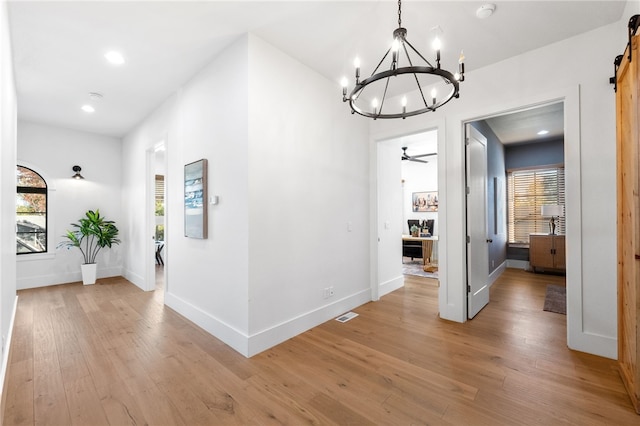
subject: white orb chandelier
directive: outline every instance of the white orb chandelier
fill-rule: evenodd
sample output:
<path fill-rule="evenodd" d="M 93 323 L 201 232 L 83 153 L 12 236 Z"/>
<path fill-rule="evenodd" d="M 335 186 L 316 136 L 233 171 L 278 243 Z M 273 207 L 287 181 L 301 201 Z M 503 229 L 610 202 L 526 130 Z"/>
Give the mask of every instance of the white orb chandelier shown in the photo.
<path fill-rule="evenodd" d="M 375 119 L 405 118 L 433 111 L 444 105 L 452 99 L 459 97 L 459 83 L 464 81 L 464 54 L 460 54 L 458 71 L 454 73 L 441 68 L 440 59 L 441 42 L 437 36 L 433 42 L 433 47 L 436 52 L 435 67 L 407 40 L 407 29 L 402 27 L 401 16 L 401 0 L 398 0 L 398 27 L 393 33 L 393 42 L 380 61 L 370 77 L 360 80 L 360 61 L 357 57 L 354 62 L 355 70 L 355 86 L 348 94 L 348 82 L 347 78 L 342 78 L 342 88 L 343 102 L 348 102 L 352 112 Z M 417 102 L 409 104 L 406 95 L 395 106 L 386 101 L 389 87 L 392 78 L 410 79 L 409 90 L 418 90 Z M 438 96 L 436 84 L 444 82 L 447 93 L 443 96 Z M 428 96 L 424 95 L 427 87 L 432 87 Z M 405 66 L 399 66 L 405 61 Z M 382 66 L 386 63 L 386 69 Z"/>

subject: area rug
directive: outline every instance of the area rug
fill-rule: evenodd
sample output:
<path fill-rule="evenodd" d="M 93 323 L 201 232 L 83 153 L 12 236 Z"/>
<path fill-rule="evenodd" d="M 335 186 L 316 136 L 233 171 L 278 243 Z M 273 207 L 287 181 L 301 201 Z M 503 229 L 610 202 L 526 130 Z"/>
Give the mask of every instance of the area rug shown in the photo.
<path fill-rule="evenodd" d="M 405 260 L 403 263 L 403 275 L 412 275 L 430 278 L 438 279 L 438 271 L 432 272 L 425 272 L 423 269 L 423 264 L 422 260 L 415 261 Z"/>
<path fill-rule="evenodd" d="M 562 286 L 548 284 L 546 288 L 546 292 L 544 306 L 542 310 L 566 315 L 566 287 Z"/>

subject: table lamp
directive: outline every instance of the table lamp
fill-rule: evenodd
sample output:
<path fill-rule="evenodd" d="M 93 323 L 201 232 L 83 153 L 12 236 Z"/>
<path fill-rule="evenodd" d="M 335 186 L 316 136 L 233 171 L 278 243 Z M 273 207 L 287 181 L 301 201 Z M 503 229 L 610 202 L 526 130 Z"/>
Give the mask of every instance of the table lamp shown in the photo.
<path fill-rule="evenodd" d="M 543 205 L 541 208 L 541 217 L 550 217 L 549 225 L 550 231 L 549 235 L 555 235 L 555 230 L 556 226 L 555 221 L 555 217 L 564 217 L 564 205 Z"/>

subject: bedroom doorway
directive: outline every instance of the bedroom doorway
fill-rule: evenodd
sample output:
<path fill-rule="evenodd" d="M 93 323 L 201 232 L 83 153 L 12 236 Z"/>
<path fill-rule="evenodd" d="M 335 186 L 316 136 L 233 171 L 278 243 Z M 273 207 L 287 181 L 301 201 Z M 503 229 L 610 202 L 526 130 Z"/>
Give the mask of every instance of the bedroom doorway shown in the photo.
<path fill-rule="evenodd" d="M 487 253 L 482 260 L 485 264 L 480 266 L 489 270 L 486 284 L 489 288 L 507 267 L 529 270 L 529 238 L 531 234 L 548 232 L 549 218 L 542 217 L 541 205 L 546 204 L 562 205 L 564 210 L 565 114 L 563 101 L 556 101 L 502 113 L 467 123 L 472 132 L 482 134 L 486 140 L 486 159 L 482 160 L 486 171 L 486 182 L 484 186 L 486 193 L 486 218 L 481 225 L 487 229 L 477 244 L 486 240 Z M 517 185 L 517 191 L 510 190 L 510 181 L 514 185 L 513 174 L 521 174 L 527 178 L 529 171 L 534 177 L 540 173 L 541 179 Z M 472 250 L 473 254 L 467 253 L 468 276 L 476 276 L 470 263 L 474 256 L 478 260 L 478 250 Z M 473 317 L 478 309 L 470 302 L 473 292 L 468 293 L 468 317 Z M 565 234 L 564 217 L 557 218 L 560 232 Z M 468 223 L 467 235 L 473 234 L 475 225 Z M 562 176 L 552 182 L 551 176 Z M 484 286 L 478 284 L 476 290 Z"/>

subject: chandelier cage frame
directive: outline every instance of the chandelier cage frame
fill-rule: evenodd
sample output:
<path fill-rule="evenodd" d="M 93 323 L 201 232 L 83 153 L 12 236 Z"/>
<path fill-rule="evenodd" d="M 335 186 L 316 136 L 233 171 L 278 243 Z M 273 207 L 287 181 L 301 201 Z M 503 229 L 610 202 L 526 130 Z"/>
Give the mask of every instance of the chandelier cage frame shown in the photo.
<path fill-rule="evenodd" d="M 398 28 L 393 31 L 393 42 L 369 77 L 360 81 L 360 69 L 359 64 L 355 64 L 355 87 L 348 93 L 348 84 L 345 77 L 342 81 L 342 88 L 343 102 L 348 102 L 352 113 L 375 119 L 386 119 L 405 118 L 422 114 L 428 112 L 433 112 L 450 101 L 454 98 L 459 98 L 459 83 L 464 81 L 464 56 L 462 52 L 459 61 L 459 70 L 455 74 L 440 67 L 440 47 L 436 47 L 436 65 L 434 66 L 407 40 L 407 29 L 401 26 L 401 0 L 398 0 Z M 402 99 L 402 112 L 383 112 L 391 77 L 406 76 L 412 76 L 422 101 L 415 109 L 407 110 L 406 103 L 406 97 Z M 450 89 L 446 95 L 438 100 L 432 92 L 429 101 L 417 76 L 422 74 L 439 77 Z M 386 79 L 379 107 L 375 104 L 369 109 L 358 103 L 358 99 L 366 87 L 373 83 Z M 388 70 L 377 72 L 391 53 L 392 57 L 390 66 Z M 415 65 L 411 58 L 410 50 L 425 64 Z M 402 67 L 398 66 L 402 51 L 409 65 Z"/>

